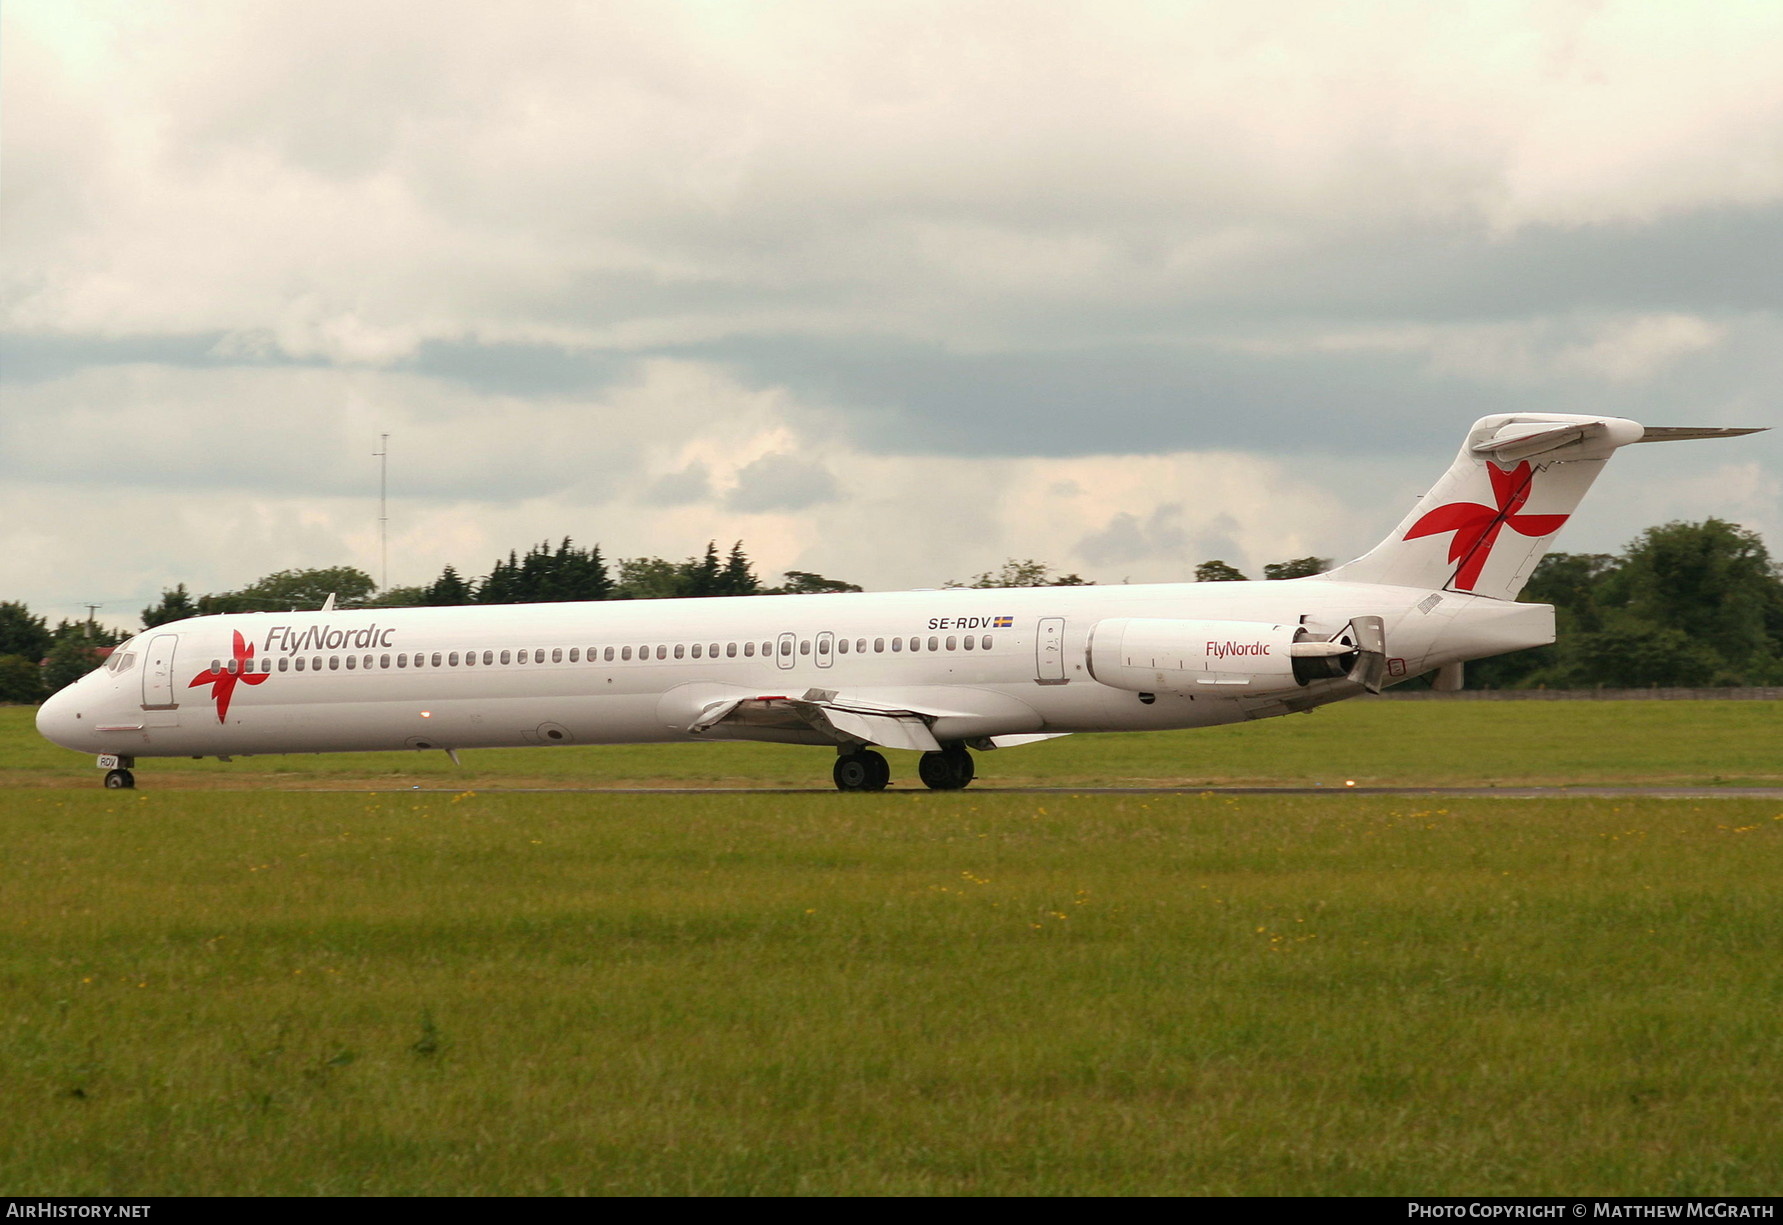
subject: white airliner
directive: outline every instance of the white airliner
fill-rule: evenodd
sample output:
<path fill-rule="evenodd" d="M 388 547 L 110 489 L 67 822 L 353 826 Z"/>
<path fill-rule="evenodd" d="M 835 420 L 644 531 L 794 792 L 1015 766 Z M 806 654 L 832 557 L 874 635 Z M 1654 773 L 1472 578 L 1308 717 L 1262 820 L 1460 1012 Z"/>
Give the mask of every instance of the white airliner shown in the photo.
<path fill-rule="evenodd" d="M 1303 711 L 1434 671 L 1438 688 L 1459 688 L 1462 662 L 1554 641 L 1553 607 L 1513 600 L 1612 452 L 1623 444 L 1743 435 L 1747 429 L 1647 428 L 1626 419 L 1519 413 L 1478 420 L 1446 474 L 1383 542 L 1361 558 L 1316 577 L 1285 581 L 938 591 L 215 615 L 157 626 L 116 649 L 107 665 L 49 698 L 36 716 L 40 733 L 61 746 L 97 754 L 108 787 L 133 787 L 136 758 L 317 752 L 719 740 L 773 741 L 834 747 L 833 781 L 840 790 L 883 790 L 891 774 L 880 748 L 917 751 L 923 784 L 957 790 L 975 777 L 973 750 L 986 751 L 1071 733 L 1208 726 Z"/>

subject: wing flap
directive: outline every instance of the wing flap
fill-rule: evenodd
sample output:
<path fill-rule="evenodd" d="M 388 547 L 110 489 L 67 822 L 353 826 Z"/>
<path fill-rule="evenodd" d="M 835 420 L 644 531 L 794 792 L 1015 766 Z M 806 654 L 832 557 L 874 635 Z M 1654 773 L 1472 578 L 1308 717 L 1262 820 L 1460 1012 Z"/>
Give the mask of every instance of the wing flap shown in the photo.
<path fill-rule="evenodd" d="M 736 731 L 747 729 L 787 732 L 815 732 L 839 745 L 864 744 L 920 751 L 938 751 L 940 747 L 931 730 L 931 721 L 944 713 L 885 707 L 869 702 L 841 701 L 833 691 L 811 690 L 801 697 L 778 695 L 726 699 L 706 707 L 687 729 L 692 734 L 704 734 L 723 724 Z"/>

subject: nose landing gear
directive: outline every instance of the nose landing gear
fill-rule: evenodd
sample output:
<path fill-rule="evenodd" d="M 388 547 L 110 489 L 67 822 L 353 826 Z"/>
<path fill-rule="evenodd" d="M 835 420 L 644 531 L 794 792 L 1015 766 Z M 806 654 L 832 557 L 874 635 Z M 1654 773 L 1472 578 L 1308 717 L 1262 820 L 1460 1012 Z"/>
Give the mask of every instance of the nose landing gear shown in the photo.
<path fill-rule="evenodd" d="M 134 758 L 126 755 L 112 754 L 103 754 L 98 756 L 95 763 L 99 768 L 107 770 L 102 783 L 106 789 L 135 789 L 135 780 L 131 769 L 134 765 Z"/>

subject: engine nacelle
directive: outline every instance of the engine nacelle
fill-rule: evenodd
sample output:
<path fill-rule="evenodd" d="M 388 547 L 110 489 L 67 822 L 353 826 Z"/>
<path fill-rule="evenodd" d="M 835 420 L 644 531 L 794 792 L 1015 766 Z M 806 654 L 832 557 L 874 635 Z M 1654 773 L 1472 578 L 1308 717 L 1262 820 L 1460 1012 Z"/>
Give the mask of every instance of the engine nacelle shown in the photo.
<path fill-rule="evenodd" d="M 1087 660 L 1090 673 L 1099 682 L 1127 690 L 1184 695 L 1250 695 L 1292 691 L 1318 679 L 1344 677 L 1357 656 L 1353 643 L 1313 641 L 1302 626 L 1259 622 L 1133 618 L 1100 620 L 1090 631 Z"/>

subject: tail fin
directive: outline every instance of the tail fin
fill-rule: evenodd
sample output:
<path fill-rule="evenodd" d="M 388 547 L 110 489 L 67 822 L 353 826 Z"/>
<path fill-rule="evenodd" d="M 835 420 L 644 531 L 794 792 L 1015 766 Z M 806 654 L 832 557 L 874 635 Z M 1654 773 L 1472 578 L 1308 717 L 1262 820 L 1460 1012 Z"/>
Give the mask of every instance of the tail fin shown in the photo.
<path fill-rule="evenodd" d="M 1512 601 L 1615 449 L 1632 443 L 1734 436 L 1758 431 L 1748 429 L 1648 428 L 1626 419 L 1550 414 L 1510 414 L 1485 417 L 1475 422 L 1450 469 L 1385 540 L 1364 556 L 1317 577 L 1329 580 L 1460 591 Z"/>

